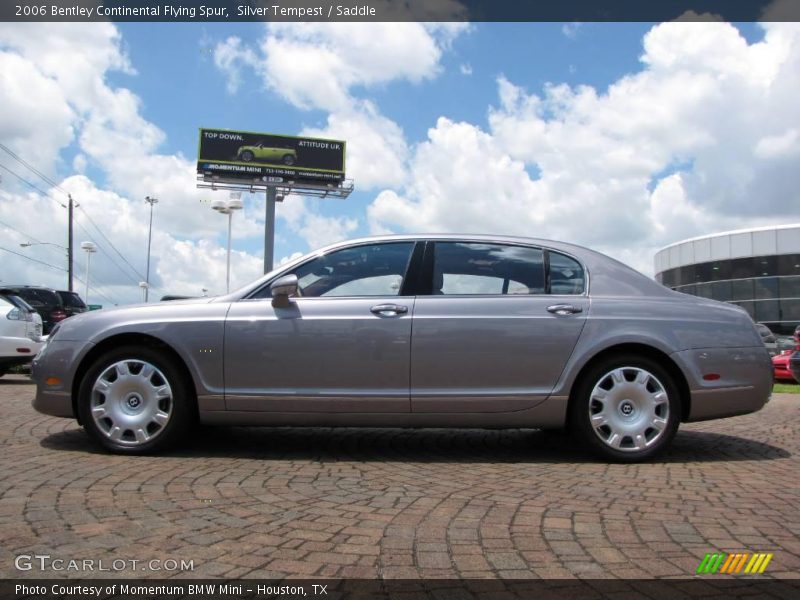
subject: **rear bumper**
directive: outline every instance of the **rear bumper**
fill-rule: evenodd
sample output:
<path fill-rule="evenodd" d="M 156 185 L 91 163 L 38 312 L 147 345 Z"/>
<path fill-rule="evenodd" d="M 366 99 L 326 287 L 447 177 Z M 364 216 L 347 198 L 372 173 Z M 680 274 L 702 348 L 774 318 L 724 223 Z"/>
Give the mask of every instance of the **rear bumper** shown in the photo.
<path fill-rule="evenodd" d="M 697 421 L 735 416 L 755 412 L 761 409 L 769 399 L 772 391 L 774 370 L 770 356 L 764 346 L 737 348 L 709 348 L 688 350 L 676 353 L 672 356 L 680 366 L 687 378 L 691 396 L 689 413 L 687 421 Z"/>
<path fill-rule="evenodd" d="M 10 368 L 10 367 L 31 362 L 40 350 L 43 344 L 39 341 L 34 341 L 26 337 L 2 337 L 0 340 L 0 368 Z"/>

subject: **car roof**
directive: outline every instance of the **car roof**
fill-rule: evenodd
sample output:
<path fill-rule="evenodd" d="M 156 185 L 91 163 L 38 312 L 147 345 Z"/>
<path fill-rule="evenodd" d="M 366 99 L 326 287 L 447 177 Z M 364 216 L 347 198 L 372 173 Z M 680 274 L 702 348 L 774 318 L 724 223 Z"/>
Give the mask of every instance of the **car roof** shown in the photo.
<path fill-rule="evenodd" d="M 0 284 L 0 290 L 5 289 L 29 289 L 44 290 L 53 292 L 57 292 L 55 289 L 44 286 L 33 285 L 23 284 Z"/>

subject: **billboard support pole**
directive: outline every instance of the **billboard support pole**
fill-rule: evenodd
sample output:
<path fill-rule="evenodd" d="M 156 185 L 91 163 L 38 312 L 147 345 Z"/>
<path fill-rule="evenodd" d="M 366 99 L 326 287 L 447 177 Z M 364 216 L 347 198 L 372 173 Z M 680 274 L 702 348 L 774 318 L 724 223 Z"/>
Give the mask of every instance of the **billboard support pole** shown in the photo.
<path fill-rule="evenodd" d="M 275 205 L 277 193 L 275 185 L 268 185 L 266 189 L 265 229 L 264 248 L 264 259 L 263 272 L 266 274 L 273 269 L 274 253 L 275 215 Z"/>

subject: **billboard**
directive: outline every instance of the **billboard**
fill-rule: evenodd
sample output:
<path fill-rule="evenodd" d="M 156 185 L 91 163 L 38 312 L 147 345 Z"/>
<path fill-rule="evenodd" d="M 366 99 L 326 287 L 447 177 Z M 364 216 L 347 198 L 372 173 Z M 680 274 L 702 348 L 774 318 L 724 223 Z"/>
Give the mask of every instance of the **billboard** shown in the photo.
<path fill-rule="evenodd" d="M 258 180 L 274 183 L 337 184 L 345 178 L 345 141 L 226 130 L 200 128 L 197 170 L 200 174 L 253 181 Z"/>

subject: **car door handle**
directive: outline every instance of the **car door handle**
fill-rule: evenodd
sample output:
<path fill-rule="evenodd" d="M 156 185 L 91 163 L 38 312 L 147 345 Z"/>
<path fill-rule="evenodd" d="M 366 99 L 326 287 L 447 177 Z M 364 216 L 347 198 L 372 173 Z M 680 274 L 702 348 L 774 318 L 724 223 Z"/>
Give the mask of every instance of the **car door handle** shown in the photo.
<path fill-rule="evenodd" d="M 393 304 L 382 304 L 371 307 L 370 311 L 374 314 L 382 316 L 395 316 L 400 314 L 404 314 L 408 312 L 408 308 L 405 306 Z"/>
<path fill-rule="evenodd" d="M 568 304 L 556 304 L 547 307 L 547 311 L 554 314 L 563 316 L 573 314 L 581 313 L 584 310 L 580 307 Z"/>

